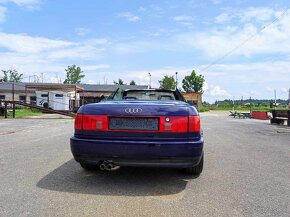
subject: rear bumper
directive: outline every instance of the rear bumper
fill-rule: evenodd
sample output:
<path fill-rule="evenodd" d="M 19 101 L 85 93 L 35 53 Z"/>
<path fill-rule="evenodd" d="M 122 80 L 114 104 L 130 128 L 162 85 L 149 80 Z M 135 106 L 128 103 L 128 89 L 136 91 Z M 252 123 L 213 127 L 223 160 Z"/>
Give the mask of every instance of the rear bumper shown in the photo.
<path fill-rule="evenodd" d="M 190 167 L 198 164 L 203 153 L 203 139 L 196 141 L 154 141 L 112 140 L 105 140 L 87 139 L 71 137 L 70 144 L 72 153 L 76 161 L 96 164 L 103 160 L 109 160 L 120 166 L 153 166 L 160 167 L 158 166 L 167 167 Z"/>

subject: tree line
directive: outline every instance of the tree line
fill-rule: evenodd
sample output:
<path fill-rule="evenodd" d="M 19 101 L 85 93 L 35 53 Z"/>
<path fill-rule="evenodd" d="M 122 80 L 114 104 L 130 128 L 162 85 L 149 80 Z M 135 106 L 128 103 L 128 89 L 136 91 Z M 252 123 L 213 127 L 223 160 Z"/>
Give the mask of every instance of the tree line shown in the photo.
<path fill-rule="evenodd" d="M 196 70 L 192 70 L 191 74 L 190 74 L 186 76 L 182 79 L 182 87 L 185 92 L 196 92 L 198 93 L 203 92 L 203 85 L 205 80 L 203 75 L 197 75 L 195 71 Z M 66 74 L 66 78 L 63 83 L 66 84 L 80 84 L 82 79 L 86 76 L 85 75 L 81 68 L 75 65 L 69 65 L 65 70 Z M 10 70 L 2 70 L 3 75 L 1 79 L 0 77 L 0 82 L 21 82 L 23 78 L 23 74 L 19 73 L 17 70 L 13 69 L 8 69 Z M 165 75 L 160 81 L 159 79 L 159 88 L 162 89 L 166 89 L 173 90 L 177 88 L 177 81 L 174 77 L 174 76 Z M 115 85 L 126 85 L 126 83 L 120 77 L 117 81 L 113 81 Z M 130 85 L 136 85 L 136 82 L 132 79 L 129 84 Z"/>

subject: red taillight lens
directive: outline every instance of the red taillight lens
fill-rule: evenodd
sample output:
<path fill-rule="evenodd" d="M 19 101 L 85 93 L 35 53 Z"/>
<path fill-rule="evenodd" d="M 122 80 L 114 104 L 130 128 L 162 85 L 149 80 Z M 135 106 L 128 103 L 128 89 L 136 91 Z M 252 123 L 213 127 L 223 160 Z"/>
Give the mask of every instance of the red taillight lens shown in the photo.
<path fill-rule="evenodd" d="M 200 117 L 198 116 L 189 116 L 189 132 L 198 132 L 199 134 L 200 130 Z"/>
<path fill-rule="evenodd" d="M 178 132 L 176 133 L 188 132 L 188 117 L 178 116 L 170 116 L 168 117 L 160 117 L 160 131 L 163 132 Z"/>
<path fill-rule="evenodd" d="M 108 129 L 108 117 L 106 116 L 88 115 L 83 115 L 83 130 L 94 130 L 107 131 Z"/>
<path fill-rule="evenodd" d="M 75 130 L 82 130 L 82 115 L 81 114 L 77 114 L 75 117 Z"/>
<path fill-rule="evenodd" d="M 107 131 L 108 129 L 108 117 L 106 116 L 87 115 L 85 115 L 77 114 L 75 118 L 75 130 L 94 130 Z"/>

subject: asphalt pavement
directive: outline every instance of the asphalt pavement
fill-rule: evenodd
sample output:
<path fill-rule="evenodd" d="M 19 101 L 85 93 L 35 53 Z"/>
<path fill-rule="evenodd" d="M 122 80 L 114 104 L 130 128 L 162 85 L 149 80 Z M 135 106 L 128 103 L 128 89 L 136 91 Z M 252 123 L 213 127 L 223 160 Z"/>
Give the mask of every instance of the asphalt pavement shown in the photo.
<path fill-rule="evenodd" d="M 268 121 L 236 119 L 221 114 L 211 113 L 202 113 L 202 119 L 205 141 L 205 158 L 204 171 L 200 177 L 191 177 L 175 169 L 139 168 L 124 168 L 111 172 L 100 171 L 88 172 L 83 170 L 72 158 L 69 145 L 69 138 L 73 131 L 73 120 L 67 119 L 62 120 L 56 119 L 50 120 L 34 119 L 0 120 L 0 216 L 128 216 L 253 216 L 269 216 L 290 217 L 290 128 L 269 125 Z"/>

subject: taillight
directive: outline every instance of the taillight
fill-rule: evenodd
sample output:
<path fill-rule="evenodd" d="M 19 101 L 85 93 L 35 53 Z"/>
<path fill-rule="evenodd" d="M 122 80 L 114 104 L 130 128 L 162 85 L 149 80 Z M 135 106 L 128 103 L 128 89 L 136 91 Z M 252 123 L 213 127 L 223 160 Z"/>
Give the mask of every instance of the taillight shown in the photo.
<path fill-rule="evenodd" d="M 189 116 L 189 132 L 198 132 L 199 134 L 200 130 L 200 117 L 198 116 Z"/>
<path fill-rule="evenodd" d="M 82 130 L 82 115 L 81 114 L 77 114 L 75 117 L 75 130 Z"/>
<path fill-rule="evenodd" d="M 78 130 L 94 130 L 107 131 L 108 129 L 108 118 L 107 116 L 97 115 L 77 115 L 75 119 L 75 129 Z"/>
<path fill-rule="evenodd" d="M 160 117 L 160 132 L 174 132 L 179 133 L 188 132 L 188 117 L 182 116 L 170 116 L 166 117 Z"/>

